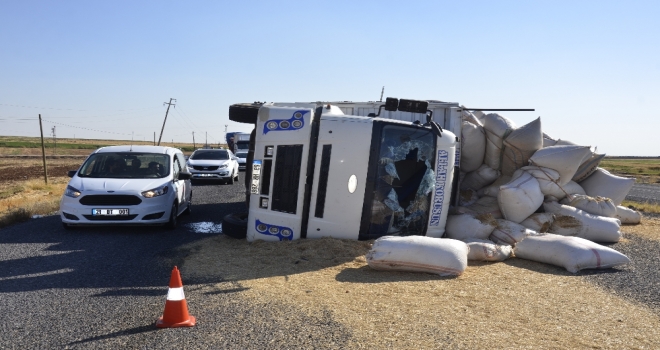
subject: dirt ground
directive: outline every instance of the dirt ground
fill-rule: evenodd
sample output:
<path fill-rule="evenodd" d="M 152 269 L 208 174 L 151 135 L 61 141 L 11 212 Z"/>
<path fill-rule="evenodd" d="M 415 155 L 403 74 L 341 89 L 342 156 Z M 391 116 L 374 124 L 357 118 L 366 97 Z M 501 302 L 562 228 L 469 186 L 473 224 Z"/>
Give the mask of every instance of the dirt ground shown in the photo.
<path fill-rule="evenodd" d="M 334 320 L 353 330 L 352 348 L 396 348 L 415 349 L 462 348 L 542 348 L 556 349 L 575 348 L 651 349 L 660 347 L 660 317 L 647 307 L 608 292 L 561 268 L 526 260 L 513 258 L 501 263 L 487 263 L 471 262 L 463 275 L 453 278 L 441 277 L 429 274 L 376 271 L 367 266 L 365 256 L 372 242 L 364 242 L 328 239 L 270 243 L 264 242 L 250 243 L 220 235 L 203 240 L 184 248 L 189 254 L 182 269 L 184 276 L 222 276 L 226 282 L 204 286 L 196 291 L 220 297 L 227 295 L 257 304 L 284 303 L 312 316 L 330 312 Z M 659 220 L 648 220 L 644 225 L 625 227 L 626 236 L 642 228 L 645 238 L 660 239 Z"/>
<path fill-rule="evenodd" d="M 42 158 L 0 158 L 0 185 L 17 181 L 22 181 L 32 179 L 42 179 L 44 176 Z M 68 170 L 77 170 L 85 159 L 83 158 L 63 158 L 59 159 L 47 159 L 47 172 L 49 177 L 60 177 L 67 176 Z"/>

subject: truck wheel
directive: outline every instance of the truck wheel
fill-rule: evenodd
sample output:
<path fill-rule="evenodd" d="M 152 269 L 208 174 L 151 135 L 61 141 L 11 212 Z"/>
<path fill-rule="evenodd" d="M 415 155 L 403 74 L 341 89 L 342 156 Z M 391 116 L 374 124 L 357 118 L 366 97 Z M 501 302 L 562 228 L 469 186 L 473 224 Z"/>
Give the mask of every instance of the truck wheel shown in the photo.
<path fill-rule="evenodd" d="M 257 119 L 259 108 L 264 104 L 260 103 L 251 103 L 253 104 L 245 103 L 235 104 L 229 107 L 229 119 L 232 121 L 241 123 L 254 124 L 257 122 Z"/>
<path fill-rule="evenodd" d="M 238 239 L 242 239 L 246 238 L 247 232 L 247 225 L 248 213 L 247 212 L 243 213 L 239 213 L 229 214 L 224 216 L 222 224 L 222 230 L 224 234 L 230 237 Z"/>

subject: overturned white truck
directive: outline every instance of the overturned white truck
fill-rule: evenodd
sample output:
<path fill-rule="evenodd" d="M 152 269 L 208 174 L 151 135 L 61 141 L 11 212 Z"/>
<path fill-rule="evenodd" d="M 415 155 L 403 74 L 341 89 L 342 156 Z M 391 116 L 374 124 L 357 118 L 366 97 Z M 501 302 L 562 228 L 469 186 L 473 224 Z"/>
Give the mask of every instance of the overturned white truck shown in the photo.
<path fill-rule="evenodd" d="M 460 156 L 457 136 L 461 133 L 462 108 L 456 103 L 387 98 L 385 102 L 361 102 L 271 103 L 238 104 L 230 106 L 229 116 L 232 121 L 254 124 L 246 177 L 248 214 L 227 216 L 223 223 L 223 232 L 235 237 L 245 237 L 249 240 L 282 240 L 325 237 L 366 240 L 388 235 L 420 235 L 442 238 L 451 199 L 456 199 L 459 160 Z"/>
<path fill-rule="evenodd" d="M 368 266 L 378 269 L 396 269 L 454 275 L 462 273 L 469 260 L 501 261 L 513 256 L 562 266 L 573 273 L 586 268 L 608 268 L 630 262 L 625 255 L 598 244 L 618 242 L 621 238 L 620 224 L 640 222 L 642 214 L 620 205 L 636 180 L 613 175 L 598 166 L 604 155 L 568 141 L 552 139 L 542 132 L 540 118 L 520 127 L 501 115 L 438 101 L 400 100 L 390 97 L 384 102 L 259 103 L 231 105 L 230 120 L 256 125 L 251 135 L 246 178 L 248 213 L 227 215 L 222 222 L 225 235 L 251 240 L 289 240 L 303 238 L 331 237 L 349 239 L 377 239 L 367 257 Z"/>

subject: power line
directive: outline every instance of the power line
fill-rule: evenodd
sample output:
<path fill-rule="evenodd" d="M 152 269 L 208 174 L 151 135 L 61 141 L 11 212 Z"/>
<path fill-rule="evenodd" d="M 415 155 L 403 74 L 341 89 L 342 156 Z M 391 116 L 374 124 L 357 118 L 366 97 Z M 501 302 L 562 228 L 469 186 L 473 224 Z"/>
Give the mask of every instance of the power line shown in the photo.
<path fill-rule="evenodd" d="M 63 126 L 91 131 L 121 135 L 130 135 L 132 134 L 123 133 L 108 131 L 94 129 L 76 126 L 66 124 L 52 121 L 46 120 L 42 118 L 43 121 Z"/>
<path fill-rule="evenodd" d="M 78 109 L 61 108 L 49 107 L 40 107 L 21 105 L 17 105 L 0 103 L 0 106 L 18 107 L 21 108 L 43 109 L 55 110 L 70 111 L 83 111 L 85 112 L 90 110 Z M 110 110 L 106 110 L 109 111 L 116 111 L 120 112 L 129 111 L 137 111 L 147 109 L 151 109 L 154 107 L 147 107 L 143 108 L 132 109 Z"/>

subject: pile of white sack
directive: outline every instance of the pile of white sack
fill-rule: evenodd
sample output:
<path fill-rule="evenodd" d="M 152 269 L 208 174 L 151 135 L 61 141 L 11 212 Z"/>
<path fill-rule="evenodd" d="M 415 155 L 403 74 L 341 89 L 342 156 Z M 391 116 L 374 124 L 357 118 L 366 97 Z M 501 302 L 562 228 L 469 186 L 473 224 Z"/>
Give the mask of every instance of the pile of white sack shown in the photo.
<path fill-rule="evenodd" d="M 471 113 L 464 110 L 461 135 L 460 190 L 459 206 L 453 208 L 447 220 L 445 238 L 415 237 L 382 237 L 376 241 L 367 256 L 368 265 L 376 269 L 431 272 L 443 275 L 460 275 L 467 267 L 467 260 L 502 261 L 511 256 L 561 266 L 574 273 L 582 269 L 607 268 L 629 263 L 627 256 L 597 243 L 617 243 L 621 239 L 620 224 L 640 224 L 642 214 L 620 205 L 634 184 L 635 179 L 616 176 L 598 167 L 605 154 L 597 154 L 588 146 L 581 146 L 565 140 L 555 140 L 542 132 L 540 118 L 518 128 L 512 121 L 498 114 Z"/>

